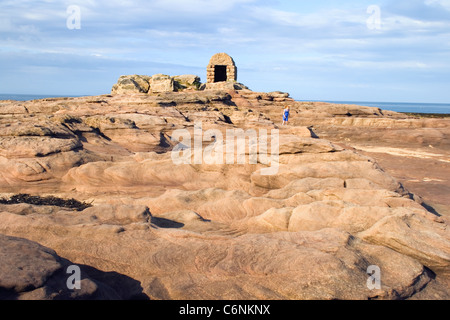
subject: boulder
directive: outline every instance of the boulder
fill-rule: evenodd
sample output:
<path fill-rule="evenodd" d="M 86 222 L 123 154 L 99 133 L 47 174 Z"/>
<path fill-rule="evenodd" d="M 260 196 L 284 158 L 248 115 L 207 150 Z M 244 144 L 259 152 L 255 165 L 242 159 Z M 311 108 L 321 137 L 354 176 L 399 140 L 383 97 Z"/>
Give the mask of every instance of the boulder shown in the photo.
<path fill-rule="evenodd" d="M 85 268 L 80 269 L 80 279 L 79 288 L 74 288 L 67 285 L 74 284 L 70 278 L 73 273 L 69 267 L 76 265 L 58 256 L 55 251 L 31 241 L 21 238 L 7 236 L 0 234 L 0 300 L 70 300 L 74 299 L 93 300 L 114 300 L 121 299 L 120 295 L 112 288 L 98 281 L 91 279 L 85 272 Z"/>
<path fill-rule="evenodd" d="M 198 90 L 199 89 L 201 85 L 201 78 L 195 75 L 181 75 L 179 76 L 175 76 L 171 78 L 173 78 L 175 87 L 177 91 L 182 91 L 188 89 L 194 90 Z"/>
<path fill-rule="evenodd" d="M 167 75 L 160 74 L 156 74 L 151 77 L 150 86 L 150 91 L 153 93 L 171 92 L 175 91 L 174 79 L 171 77 Z"/>
<path fill-rule="evenodd" d="M 127 76 L 121 76 L 118 81 L 113 87 L 111 93 L 114 94 L 122 94 L 143 93 L 148 93 L 150 85 L 150 77 L 146 76 L 134 75 L 129 75 Z"/>

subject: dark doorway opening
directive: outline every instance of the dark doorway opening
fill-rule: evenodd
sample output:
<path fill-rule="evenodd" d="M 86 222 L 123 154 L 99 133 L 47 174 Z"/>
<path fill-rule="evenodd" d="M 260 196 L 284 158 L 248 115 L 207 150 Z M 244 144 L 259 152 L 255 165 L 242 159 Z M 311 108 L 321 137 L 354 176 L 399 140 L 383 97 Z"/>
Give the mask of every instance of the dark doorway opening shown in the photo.
<path fill-rule="evenodd" d="M 227 81 L 227 66 L 217 65 L 215 67 L 215 75 L 214 82 L 222 82 Z"/>

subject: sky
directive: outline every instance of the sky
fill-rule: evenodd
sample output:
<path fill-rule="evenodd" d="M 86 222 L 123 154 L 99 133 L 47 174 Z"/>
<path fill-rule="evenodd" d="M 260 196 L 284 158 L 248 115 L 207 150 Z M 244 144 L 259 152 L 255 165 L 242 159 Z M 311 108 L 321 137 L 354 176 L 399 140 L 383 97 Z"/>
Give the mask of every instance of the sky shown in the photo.
<path fill-rule="evenodd" d="M 85 0 L 0 0 L 0 93 L 19 94 L 88 95 L 107 94 L 120 76 L 133 74 L 150 75 L 161 73 L 171 75 L 196 74 L 206 83 L 206 67 L 213 53 L 225 52 L 232 56 L 238 68 L 238 81 L 254 91 L 268 92 L 277 91 L 288 92 L 298 100 L 450 103 L 450 0 L 352 0 L 346 1 L 326 0 L 306 1 L 264 0 Z"/>

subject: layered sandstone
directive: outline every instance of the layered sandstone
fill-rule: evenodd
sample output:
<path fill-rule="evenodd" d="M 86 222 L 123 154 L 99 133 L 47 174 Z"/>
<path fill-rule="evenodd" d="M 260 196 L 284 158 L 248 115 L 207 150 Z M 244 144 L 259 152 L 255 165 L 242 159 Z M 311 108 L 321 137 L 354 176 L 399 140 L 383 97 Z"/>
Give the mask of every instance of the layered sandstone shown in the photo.
<path fill-rule="evenodd" d="M 118 94 L 92 97 L 47 99 L 27 102 L 0 101 L 0 191 L 5 199 L 19 193 L 75 199 L 92 205 L 80 212 L 57 206 L 43 206 L 24 203 L 0 205 L 0 233 L 10 252 L 15 252 L 19 240 L 48 260 L 45 270 L 34 276 L 31 289 L 17 289 L 25 279 L 20 275 L 12 278 L 9 268 L 1 267 L 0 289 L 25 299 L 53 297 L 25 293 L 46 286 L 51 275 L 70 263 L 92 268 L 140 285 L 124 285 L 122 293 L 116 286 L 107 294 L 86 284 L 93 297 L 175 299 L 392 299 L 449 297 L 450 237 L 448 217 L 428 208 L 420 197 L 410 192 L 372 158 L 333 136 L 331 126 L 341 133 L 352 130 L 386 133 L 389 127 L 398 130 L 434 129 L 425 132 L 427 137 L 445 135 L 448 126 L 410 118 L 376 108 L 296 102 L 283 92 L 258 93 L 247 90 L 216 90 L 147 93 L 140 91 L 147 85 L 137 78 L 122 80 L 138 89 L 135 94 Z M 173 151 L 180 143 L 172 138 L 177 130 L 185 130 L 205 148 L 220 146 L 219 132 L 226 138 L 227 131 L 236 129 L 262 131 L 270 133 L 279 130 L 279 167 L 274 175 L 262 174 L 271 165 L 259 158 L 254 164 L 249 162 L 250 150 L 246 150 L 246 163 L 212 164 L 191 162 L 177 165 L 173 161 Z M 381 269 L 381 289 L 371 290 L 367 285 L 368 267 L 374 265 Z M 291 105 L 293 114 L 291 126 L 280 126 L 281 114 L 285 105 Z M 200 122 L 203 132 L 214 130 L 215 136 L 198 136 L 196 129 Z M 9 264 L 27 263 L 22 255 Z M 445 141 L 436 144 L 447 151 Z M 61 298 L 75 298 L 69 292 Z"/>

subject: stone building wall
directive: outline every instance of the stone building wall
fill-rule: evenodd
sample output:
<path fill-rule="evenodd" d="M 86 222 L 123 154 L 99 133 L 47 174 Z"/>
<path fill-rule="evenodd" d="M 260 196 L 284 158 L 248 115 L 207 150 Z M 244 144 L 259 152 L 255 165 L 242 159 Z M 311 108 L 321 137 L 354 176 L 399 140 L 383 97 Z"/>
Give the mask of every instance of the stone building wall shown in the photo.
<path fill-rule="evenodd" d="M 224 53 L 218 53 L 213 56 L 210 61 L 207 67 L 207 83 L 212 83 L 224 81 L 230 82 L 237 81 L 237 68 L 234 61 L 228 54 Z M 218 66 L 226 66 L 226 80 L 224 79 L 217 81 L 216 73 Z"/>

